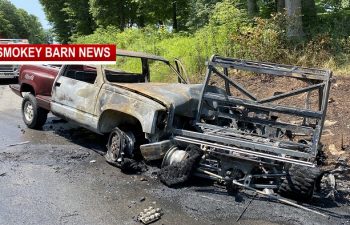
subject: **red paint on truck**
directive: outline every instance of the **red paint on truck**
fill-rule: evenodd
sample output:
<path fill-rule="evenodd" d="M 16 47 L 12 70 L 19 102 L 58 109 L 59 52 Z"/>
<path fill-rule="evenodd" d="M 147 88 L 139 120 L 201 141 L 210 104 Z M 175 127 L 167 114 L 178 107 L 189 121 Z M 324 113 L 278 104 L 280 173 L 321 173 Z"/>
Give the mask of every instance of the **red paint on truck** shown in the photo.
<path fill-rule="evenodd" d="M 50 105 L 52 88 L 54 81 L 57 76 L 59 72 L 60 68 L 55 66 L 37 65 L 22 65 L 19 70 L 19 77 L 18 79 L 19 83 L 14 85 L 10 85 L 10 87 L 15 93 L 21 97 L 23 92 L 29 92 L 33 94 L 36 98 L 39 106 L 47 110 L 50 110 Z"/>
<path fill-rule="evenodd" d="M 59 67 L 44 66 L 38 65 L 24 65 L 20 67 L 19 76 L 19 84 L 21 88 L 21 92 L 26 90 L 24 90 L 24 88 L 28 88 L 28 86 L 32 86 L 34 93 L 35 97 L 36 95 L 51 96 L 52 86 L 55 79 L 58 74 L 59 70 Z"/>

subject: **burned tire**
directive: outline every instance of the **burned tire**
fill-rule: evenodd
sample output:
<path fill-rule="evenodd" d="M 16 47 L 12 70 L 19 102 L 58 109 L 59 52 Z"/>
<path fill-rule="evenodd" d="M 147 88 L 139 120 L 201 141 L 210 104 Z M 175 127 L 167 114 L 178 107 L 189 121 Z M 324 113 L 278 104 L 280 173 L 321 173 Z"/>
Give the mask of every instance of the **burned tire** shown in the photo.
<path fill-rule="evenodd" d="M 134 173 L 147 170 L 146 166 L 141 162 L 134 159 L 135 138 L 132 132 L 125 132 L 118 128 L 114 128 L 110 134 L 107 146 L 107 153 L 105 154 L 105 158 L 108 163 L 115 166 L 119 168 L 126 173 Z"/>
<path fill-rule="evenodd" d="M 236 185 L 232 184 L 232 179 L 226 179 L 225 185 L 226 189 L 228 195 L 232 196 L 236 196 L 236 195 L 240 189 L 240 187 Z"/>
<path fill-rule="evenodd" d="M 126 153 L 127 153 L 126 149 L 128 148 L 128 139 L 126 133 L 118 128 L 114 128 L 110 134 L 109 137 L 107 147 L 107 152 L 105 156 L 105 159 L 110 163 L 118 167 L 121 167 L 121 163 L 124 157 L 126 157 Z"/>
<path fill-rule="evenodd" d="M 34 95 L 30 94 L 28 94 L 24 96 L 22 103 L 22 115 L 24 123 L 26 124 L 28 128 L 35 129 L 41 129 L 44 124 L 46 123 L 48 112 L 47 110 L 42 108 L 38 106 L 37 101 Z"/>
<path fill-rule="evenodd" d="M 282 183 L 279 188 L 279 192 L 282 196 L 300 201 L 310 201 L 313 195 L 315 187 L 317 180 L 321 174 L 319 168 L 314 168 L 306 167 L 302 166 L 292 165 L 290 169 L 288 170 L 286 178 Z"/>
<path fill-rule="evenodd" d="M 199 147 L 195 145 L 189 145 L 185 150 L 181 150 L 174 146 L 171 147 L 166 154 L 163 159 L 162 165 L 161 169 L 158 174 L 160 181 L 169 187 L 179 187 L 185 184 L 191 177 L 201 158 L 203 154 Z"/>

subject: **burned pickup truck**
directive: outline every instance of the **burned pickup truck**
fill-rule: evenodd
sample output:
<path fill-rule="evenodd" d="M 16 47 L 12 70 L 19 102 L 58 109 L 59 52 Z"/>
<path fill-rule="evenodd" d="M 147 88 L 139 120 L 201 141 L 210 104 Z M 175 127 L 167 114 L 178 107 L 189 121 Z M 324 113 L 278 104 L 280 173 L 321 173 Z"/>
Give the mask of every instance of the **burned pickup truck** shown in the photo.
<path fill-rule="evenodd" d="M 24 122 L 31 128 L 40 128 L 45 122 L 49 111 L 59 117 L 76 123 L 97 133 L 109 135 L 108 148 L 105 158 L 108 162 L 122 167 L 124 162 L 134 158 L 146 160 L 162 160 L 161 178 L 164 183 L 171 185 L 185 181 L 193 174 L 222 182 L 230 193 L 234 193 L 241 187 L 274 190 L 285 196 L 296 197 L 303 200 L 311 199 L 316 184 L 320 177 L 320 171 L 317 166 L 322 150 L 320 141 L 328 100 L 331 72 L 323 70 L 241 60 L 215 56 L 208 61 L 206 78 L 203 84 L 189 84 L 181 63 L 177 61 L 174 65 L 162 57 L 141 53 L 118 50 L 119 60 L 123 57 L 138 59 L 140 68 L 132 72 L 127 72 L 119 68 L 105 68 L 101 66 L 75 65 L 65 65 L 59 69 L 23 66 L 20 72 L 20 83 L 10 87 L 20 96 L 24 95 L 22 109 Z M 262 93 L 253 93 L 237 81 L 237 77 L 244 81 L 244 76 L 265 78 L 265 85 L 287 78 L 293 90 L 280 90 L 278 85 L 273 86 L 276 92 L 269 89 Z M 157 69 L 159 64 L 166 65 L 173 76 L 178 83 L 156 83 L 151 80 L 165 70 Z M 46 86 L 41 85 L 46 78 Z M 292 86 L 297 84 L 297 89 Z"/>

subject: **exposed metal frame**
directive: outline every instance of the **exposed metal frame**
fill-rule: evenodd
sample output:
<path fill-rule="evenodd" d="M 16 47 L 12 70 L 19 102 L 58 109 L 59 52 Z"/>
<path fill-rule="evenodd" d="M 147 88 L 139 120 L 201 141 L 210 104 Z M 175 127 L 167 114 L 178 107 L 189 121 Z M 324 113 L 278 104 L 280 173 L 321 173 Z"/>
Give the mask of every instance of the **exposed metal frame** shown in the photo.
<path fill-rule="evenodd" d="M 285 65 L 236 59 L 214 55 L 207 64 L 206 76 L 198 106 L 197 116 L 195 120 L 195 125 L 199 130 L 197 132 L 178 129 L 174 130 L 174 140 L 181 142 L 189 143 L 208 146 L 214 149 L 218 149 L 225 150 L 225 154 L 221 151 L 217 151 L 218 154 L 234 155 L 238 153 L 241 155 L 249 157 L 256 157 L 264 161 L 265 159 L 314 167 L 327 108 L 332 72 L 328 70 L 324 70 Z M 234 129 L 217 125 L 207 124 L 203 123 L 202 118 L 205 101 L 215 101 L 222 105 L 232 107 L 241 106 L 253 111 L 262 112 L 275 112 L 286 115 L 290 115 L 304 118 L 304 123 L 302 126 L 289 123 L 273 121 L 269 119 L 264 119 L 248 117 L 244 118 L 246 122 L 252 123 L 256 125 L 265 126 L 290 130 L 294 133 L 302 133 L 312 136 L 311 144 L 294 144 L 294 148 L 290 147 L 288 142 L 278 145 L 280 140 L 275 140 L 252 134 L 248 134 Z M 251 93 L 240 84 L 228 76 L 230 69 L 242 70 L 259 74 L 266 74 L 278 77 L 288 77 L 306 81 L 311 85 L 299 89 L 277 94 L 275 96 L 259 99 Z M 305 108 L 300 108 L 280 105 L 275 102 L 278 100 L 289 98 L 303 93 L 307 93 L 307 99 L 305 104 Z M 225 84 L 225 93 L 216 93 L 210 91 L 209 82 L 212 76 L 217 76 L 224 80 Z M 318 110 L 313 110 L 308 107 L 308 103 L 311 91 L 318 90 Z M 216 115 L 222 118 L 235 118 L 235 115 L 224 113 L 217 110 Z M 232 86 L 247 98 L 241 98 L 232 95 L 230 89 Z M 317 123 L 313 126 L 305 122 L 314 118 Z"/>

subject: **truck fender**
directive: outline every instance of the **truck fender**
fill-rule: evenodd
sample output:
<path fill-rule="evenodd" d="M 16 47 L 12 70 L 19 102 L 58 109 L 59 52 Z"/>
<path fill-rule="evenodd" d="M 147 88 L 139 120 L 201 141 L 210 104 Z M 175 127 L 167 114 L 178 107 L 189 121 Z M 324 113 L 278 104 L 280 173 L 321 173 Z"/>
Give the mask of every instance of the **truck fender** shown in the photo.
<path fill-rule="evenodd" d="M 35 83 L 31 82 L 22 82 L 21 84 L 20 91 L 21 93 L 25 92 L 29 92 L 35 96 L 36 94 L 36 87 Z"/>
<path fill-rule="evenodd" d="M 98 127 L 98 131 L 101 133 L 108 133 L 112 131 L 115 127 L 124 127 L 129 130 L 132 131 L 139 133 L 144 131 L 143 127 L 139 119 L 131 115 L 124 112 L 119 111 L 111 109 L 110 109 L 103 111 L 100 117 L 99 116 Z"/>

